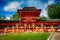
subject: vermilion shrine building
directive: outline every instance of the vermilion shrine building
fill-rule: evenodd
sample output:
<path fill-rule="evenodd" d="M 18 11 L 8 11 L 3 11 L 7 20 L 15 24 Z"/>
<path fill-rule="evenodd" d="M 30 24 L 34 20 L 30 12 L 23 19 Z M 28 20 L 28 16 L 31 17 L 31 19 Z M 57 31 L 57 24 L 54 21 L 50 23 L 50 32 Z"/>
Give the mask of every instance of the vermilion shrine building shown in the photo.
<path fill-rule="evenodd" d="M 55 19 L 56 20 L 48 20 L 42 21 L 44 20 L 40 21 L 42 20 L 38 20 L 39 14 L 40 16 L 41 9 L 37 9 L 34 7 L 24 7 L 22 10 L 18 9 L 17 11 L 21 19 L 21 21 L 19 20 L 0 20 L 0 33 L 8 33 L 13 32 L 11 33 L 20 32 L 60 32 L 60 21 Z"/>

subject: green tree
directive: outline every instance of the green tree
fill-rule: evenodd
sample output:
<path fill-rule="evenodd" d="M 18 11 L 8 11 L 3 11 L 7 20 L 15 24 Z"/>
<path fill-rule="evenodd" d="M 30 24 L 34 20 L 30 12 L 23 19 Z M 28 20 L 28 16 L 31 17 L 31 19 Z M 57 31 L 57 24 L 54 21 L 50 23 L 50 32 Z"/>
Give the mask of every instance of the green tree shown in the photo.
<path fill-rule="evenodd" d="M 48 18 L 44 16 L 40 16 L 39 19 L 40 20 L 44 20 L 48 19 Z"/>
<path fill-rule="evenodd" d="M 16 20 L 20 20 L 20 18 L 17 12 L 16 11 L 16 15 L 15 13 L 11 19 Z"/>
<path fill-rule="evenodd" d="M 1 18 L 0 16 L 0 20 L 3 20 L 7 17 L 4 15 L 3 14 Z"/>
<path fill-rule="evenodd" d="M 60 4 L 51 4 L 53 5 L 49 5 L 47 8 L 48 13 L 48 17 L 51 19 L 60 19 Z"/>

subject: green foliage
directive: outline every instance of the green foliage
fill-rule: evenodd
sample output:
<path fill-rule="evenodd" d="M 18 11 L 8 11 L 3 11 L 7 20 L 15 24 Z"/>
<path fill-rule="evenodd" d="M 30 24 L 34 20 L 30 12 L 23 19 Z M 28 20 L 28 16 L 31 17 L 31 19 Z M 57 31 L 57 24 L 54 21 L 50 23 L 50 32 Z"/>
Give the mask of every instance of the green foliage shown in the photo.
<path fill-rule="evenodd" d="M 44 16 L 40 16 L 39 19 L 40 20 L 44 20 L 48 19 L 48 18 Z"/>
<path fill-rule="evenodd" d="M 4 14 L 0 19 L 0 20 L 4 20 L 6 17 Z"/>
<path fill-rule="evenodd" d="M 0 20 L 4 20 L 4 18 L 0 18 Z"/>
<path fill-rule="evenodd" d="M 60 4 L 51 4 L 53 5 L 49 5 L 47 8 L 48 10 L 48 14 L 49 18 L 54 19 L 60 19 Z"/>
<path fill-rule="evenodd" d="M 17 11 L 15 15 L 13 15 L 12 19 L 15 20 L 20 20 L 19 13 L 18 15 Z"/>

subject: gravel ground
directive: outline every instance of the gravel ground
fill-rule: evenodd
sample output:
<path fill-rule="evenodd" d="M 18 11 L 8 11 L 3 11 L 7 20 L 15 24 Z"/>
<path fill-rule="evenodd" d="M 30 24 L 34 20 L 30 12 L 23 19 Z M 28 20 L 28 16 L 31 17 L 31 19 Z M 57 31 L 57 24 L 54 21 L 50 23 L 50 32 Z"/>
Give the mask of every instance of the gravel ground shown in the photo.
<path fill-rule="evenodd" d="M 51 40 L 60 40 L 60 32 L 55 32 L 53 35 Z"/>

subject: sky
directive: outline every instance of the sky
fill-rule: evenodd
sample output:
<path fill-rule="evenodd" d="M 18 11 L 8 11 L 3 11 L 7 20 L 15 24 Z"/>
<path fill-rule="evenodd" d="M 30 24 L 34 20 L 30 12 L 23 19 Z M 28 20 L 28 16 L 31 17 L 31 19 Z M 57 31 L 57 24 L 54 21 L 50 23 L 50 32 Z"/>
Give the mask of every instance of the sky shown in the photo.
<path fill-rule="evenodd" d="M 9 19 L 11 18 L 9 17 L 11 17 L 16 13 L 17 9 L 22 9 L 24 7 L 33 7 L 31 6 L 38 8 L 36 9 L 41 9 L 41 13 L 40 16 L 45 15 L 43 16 L 48 17 L 46 8 L 48 7 L 46 6 L 56 3 L 56 0 L 0 0 L 0 17 L 3 17 L 1 16 L 6 15 L 6 18 Z"/>

